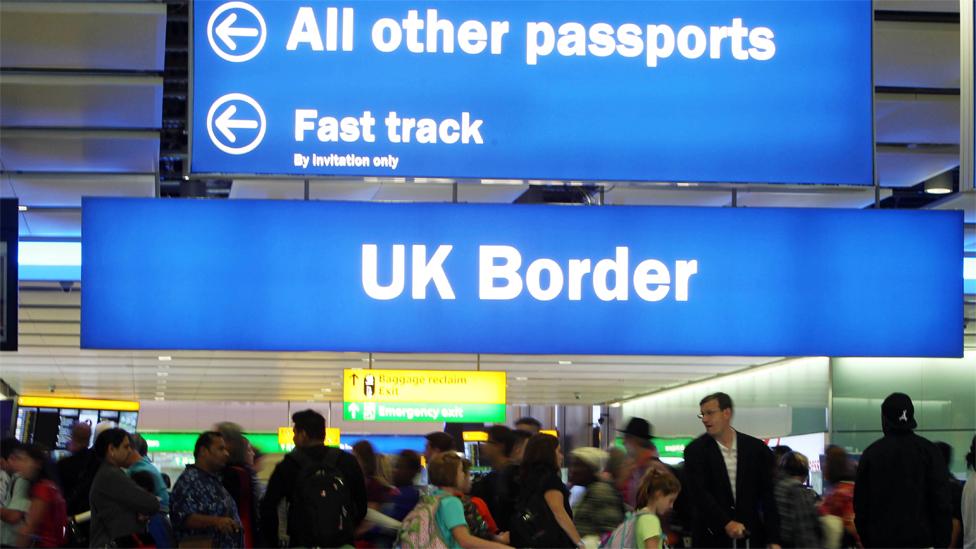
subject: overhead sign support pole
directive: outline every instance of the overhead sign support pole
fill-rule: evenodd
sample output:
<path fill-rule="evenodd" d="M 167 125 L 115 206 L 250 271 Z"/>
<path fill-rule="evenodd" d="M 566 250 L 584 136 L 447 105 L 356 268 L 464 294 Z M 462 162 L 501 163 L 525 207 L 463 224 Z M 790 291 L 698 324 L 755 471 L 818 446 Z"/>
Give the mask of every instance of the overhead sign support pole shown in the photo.
<path fill-rule="evenodd" d="M 974 106 L 974 63 L 976 59 L 974 55 L 974 29 L 976 13 L 976 2 L 972 0 L 960 0 L 960 111 L 961 115 L 960 126 L 960 171 L 959 188 L 961 192 L 972 191 L 974 187 L 974 162 L 976 158 L 974 132 L 974 117 L 976 113 Z"/>

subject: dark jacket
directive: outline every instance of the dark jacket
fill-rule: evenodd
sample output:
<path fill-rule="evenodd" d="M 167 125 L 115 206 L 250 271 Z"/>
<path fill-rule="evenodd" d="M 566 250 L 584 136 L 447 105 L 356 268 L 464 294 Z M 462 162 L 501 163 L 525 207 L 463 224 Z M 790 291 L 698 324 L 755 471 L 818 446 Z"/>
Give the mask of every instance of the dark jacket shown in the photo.
<path fill-rule="evenodd" d="M 91 485 L 100 464 L 92 449 L 84 449 L 64 458 L 57 462 L 58 479 L 67 505 L 67 512 L 70 517 L 90 510 L 89 497 Z"/>
<path fill-rule="evenodd" d="M 732 541 L 725 535 L 725 525 L 733 520 L 744 524 L 749 534 L 751 546 L 758 547 L 778 542 L 779 528 L 773 497 L 773 476 L 774 458 L 770 449 L 759 439 L 737 432 L 737 464 L 735 501 L 722 455 L 715 439 L 705 433 L 686 447 L 684 475 L 687 480 L 688 494 L 696 512 L 692 532 L 695 547 L 732 547 Z"/>
<path fill-rule="evenodd" d="M 297 482 L 301 468 L 297 459 L 291 454 L 287 454 L 283 460 L 276 466 L 271 476 L 264 496 L 261 501 L 259 513 L 261 526 L 259 533 L 264 547 L 279 547 L 279 534 L 278 505 L 283 500 L 293 500 L 297 487 Z M 340 450 L 323 446 L 297 448 L 294 452 L 301 452 L 313 460 L 322 461 L 328 452 L 340 452 L 336 467 L 342 474 L 351 496 L 351 518 L 354 525 L 361 523 L 367 511 L 367 500 L 365 479 L 361 468 L 353 456 Z M 311 537 L 308 531 L 308 525 L 298 518 L 302 515 L 294 506 L 289 506 L 287 531 L 290 545 L 294 547 L 309 546 L 310 542 L 304 541 Z M 346 539 L 334 540 L 333 546 L 352 545 L 354 532 L 350 531 Z"/>
<path fill-rule="evenodd" d="M 159 511 L 160 501 L 151 493 L 146 491 L 125 474 L 122 469 L 104 462 L 99 468 L 91 485 L 90 499 L 91 515 L 90 547 L 104 547 L 118 538 L 145 531 L 145 524 L 139 520 L 139 515 L 152 515 Z"/>
<path fill-rule="evenodd" d="M 941 454 L 935 445 L 910 431 L 889 432 L 865 450 L 859 461 L 854 491 L 855 523 L 864 547 L 944 547 L 949 544 L 951 533 L 951 510 L 947 471 Z"/>
<path fill-rule="evenodd" d="M 511 463 L 498 470 L 493 470 L 477 481 L 472 487 L 470 496 L 478 497 L 485 501 L 492 516 L 495 520 L 499 531 L 508 531 L 510 527 L 510 520 L 519 496 L 519 485 L 518 480 L 519 464 Z"/>

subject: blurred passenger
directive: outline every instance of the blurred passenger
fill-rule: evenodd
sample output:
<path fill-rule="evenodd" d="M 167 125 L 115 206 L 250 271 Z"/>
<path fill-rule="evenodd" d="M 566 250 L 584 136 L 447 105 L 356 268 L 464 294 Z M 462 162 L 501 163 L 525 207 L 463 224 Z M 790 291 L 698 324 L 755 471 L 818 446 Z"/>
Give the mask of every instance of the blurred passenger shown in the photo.
<path fill-rule="evenodd" d="M 519 418 L 515 423 L 515 430 L 525 431 L 529 433 L 533 436 L 539 434 L 542 429 L 542 425 L 540 421 L 530 416 Z"/>
<path fill-rule="evenodd" d="M 933 444 L 912 432 L 917 426 L 914 416 L 914 406 L 909 396 L 901 393 L 892 393 L 882 403 L 882 423 L 884 437 L 871 444 L 863 453 L 859 461 L 855 485 L 854 502 L 857 531 L 865 547 L 947 547 L 951 535 L 951 509 L 946 471 L 941 454 Z"/>
<path fill-rule="evenodd" d="M 176 547 L 175 537 L 168 519 L 162 509 L 148 518 L 146 527 L 148 535 L 156 549 L 167 549 Z M 156 485 L 156 480 L 152 474 L 144 469 L 133 473 L 131 467 L 128 474 L 132 480 L 144 490 L 155 495 Z"/>
<path fill-rule="evenodd" d="M 860 547 L 861 543 L 855 526 L 853 501 L 854 493 L 854 474 L 852 464 L 846 451 L 838 446 L 831 445 L 826 449 L 825 458 L 824 476 L 828 486 L 819 508 L 821 514 L 839 517 L 843 521 L 844 531 L 841 543 L 841 547 Z"/>
<path fill-rule="evenodd" d="M 419 453 L 412 450 L 402 450 L 397 458 L 393 470 L 393 483 L 396 490 L 392 497 L 389 506 L 383 513 L 401 522 L 415 506 L 419 500 L 421 493 L 420 487 L 415 484 L 422 467 Z"/>
<path fill-rule="evenodd" d="M 584 538 L 591 536 L 600 538 L 614 530 L 625 518 L 625 507 L 621 496 L 614 486 L 600 477 L 600 473 L 604 470 L 609 456 L 606 452 L 597 448 L 585 447 L 572 450 L 569 468 L 569 482 L 575 486 L 584 487 L 585 491 L 580 501 L 573 509 L 576 527 L 580 536 Z"/>
<path fill-rule="evenodd" d="M 611 483 L 617 491 L 621 494 L 625 492 L 633 467 L 633 461 L 628 456 L 625 450 L 617 447 L 613 447 L 608 450 L 608 459 L 605 468 L 604 475 L 607 481 Z M 633 506 L 628 506 L 628 510 L 633 510 Z"/>
<path fill-rule="evenodd" d="M 257 532 L 258 523 L 259 487 L 254 466 L 254 455 L 253 448 L 238 424 L 231 422 L 222 422 L 215 425 L 215 430 L 221 433 L 227 446 L 228 460 L 221 473 L 222 484 L 234 500 L 237 507 L 242 527 L 244 547 L 249 549 L 260 545 Z"/>
<path fill-rule="evenodd" d="M 681 490 L 681 484 L 673 474 L 659 468 L 651 468 L 644 477 L 638 491 L 638 510 L 622 524 L 615 529 L 603 547 L 618 549 L 630 548 L 659 549 L 665 547 L 665 536 L 662 526 L 662 522 L 671 510 Z"/>
<path fill-rule="evenodd" d="M 325 446 L 325 418 L 314 410 L 303 410 L 292 415 L 295 448 L 275 467 L 260 505 L 262 547 L 280 547 L 278 508 L 282 500 L 287 500 L 287 545 L 294 547 L 335 547 L 352 544 L 355 532 L 367 512 L 366 482 L 361 468 L 353 456 L 338 449 Z"/>
<path fill-rule="evenodd" d="M 632 508 L 636 508 L 637 493 L 640 485 L 648 470 L 653 467 L 657 467 L 663 470 L 667 468 L 660 463 L 658 450 L 652 442 L 653 434 L 653 426 L 643 418 L 634 417 L 628 423 L 624 430 L 619 430 L 624 436 L 624 444 L 628 457 L 632 460 L 633 467 L 624 492 L 624 500 Z"/>
<path fill-rule="evenodd" d="M 513 434 L 515 438 L 515 443 L 511 455 L 511 461 L 515 464 L 520 464 L 523 458 L 525 446 L 533 435 L 529 432 L 524 430 L 513 430 Z"/>
<path fill-rule="evenodd" d="M 520 493 L 511 524 L 511 544 L 517 547 L 579 547 L 581 538 L 573 522 L 572 511 L 569 505 L 569 492 L 560 477 L 563 456 L 560 452 L 558 438 L 545 434 L 532 436 L 527 445 L 520 471 Z"/>
<path fill-rule="evenodd" d="M 976 436 L 974 436 L 965 459 L 966 459 L 968 475 L 967 480 L 964 486 L 962 504 L 963 530 L 963 549 L 976 549 Z"/>
<path fill-rule="evenodd" d="M 87 422 L 76 422 L 72 427 L 68 448 L 72 454 L 61 459 L 57 464 L 58 481 L 66 501 L 68 515 L 72 517 L 90 510 L 89 497 L 92 483 L 100 464 L 93 449 L 89 448 L 92 437 L 92 426 Z M 89 543 L 89 533 L 90 523 L 86 521 L 77 525 L 75 532 L 79 539 L 69 539 L 69 545 L 75 547 L 87 547 Z"/>
<path fill-rule="evenodd" d="M 510 521 L 519 493 L 518 477 L 519 465 L 511 460 L 517 439 L 515 432 L 503 425 L 494 425 L 487 429 L 488 440 L 481 445 L 481 456 L 491 465 L 491 471 L 482 477 L 472 486 L 471 494 L 485 501 L 500 531 L 509 531 Z"/>
<path fill-rule="evenodd" d="M 169 493 L 167 489 L 162 475 L 158 469 L 148 458 L 148 445 L 144 438 L 138 434 L 130 434 L 130 444 L 133 448 L 134 455 L 134 459 L 130 458 L 131 465 L 128 466 L 127 471 L 128 475 L 133 478 L 137 473 L 146 473 L 153 482 L 153 489 L 150 491 L 159 499 L 162 512 L 168 513 L 169 509 Z"/>
<path fill-rule="evenodd" d="M 30 481 L 20 476 L 17 472 L 17 458 L 14 453 L 22 447 L 21 443 L 14 438 L 4 438 L 0 443 L 0 468 L 7 482 L 0 493 L 0 538 L 0 546 L 9 547 L 15 546 L 17 542 L 17 533 L 22 525 L 30 506 Z"/>
<path fill-rule="evenodd" d="M 425 460 L 428 464 L 435 457 L 441 453 L 455 451 L 455 445 L 453 437 L 444 432 L 439 431 L 430 433 L 425 436 L 426 440 L 424 454 Z"/>
<path fill-rule="evenodd" d="M 961 509 L 963 485 L 951 472 L 952 455 L 953 451 L 951 445 L 945 442 L 936 442 L 935 444 L 942 455 L 946 468 L 950 501 L 952 508 L 952 527 L 949 548 L 957 548 L 961 547 L 962 537 L 962 518 Z"/>
<path fill-rule="evenodd" d="M 122 468 L 131 462 L 133 453 L 127 431 L 117 428 L 111 428 L 101 432 L 95 441 L 95 455 L 101 463 L 91 485 L 90 503 L 91 507 L 90 547 L 123 546 L 133 546 L 134 537 L 145 531 L 145 526 L 139 515 L 148 516 L 160 511 L 160 501 L 152 494 L 145 491 L 123 472 Z"/>
<path fill-rule="evenodd" d="M 790 451 L 781 457 L 778 466 L 780 473 L 774 490 L 780 525 L 780 545 L 785 548 L 809 548 L 822 546 L 823 535 L 817 507 L 817 494 L 806 485 L 809 477 L 809 458 L 798 452 Z"/>
<path fill-rule="evenodd" d="M 707 396 L 700 401 L 700 418 L 706 430 L 705 434 L 692 441 L 685 449 L 685 477 L 688 483 L 689 498 L 695 510 L 693 530 L 693 546 L 698 547 L 731 547 L 734 541 L 749 538 L 752 547 L 777 546 L 779 530 L 774 504 L 773 487 L 774 464 L 772 451 L 760 440 L 735 430 L 731 425 L 735 407 L 729 394 L 718 392 Z"/>
<path fill-rule="evenodd" d="M 67 524 L 66 504 L 60 489 L 55 481 L 55 467 L 46 451 L 35 445 L 23 445 L 14 451 L 14 462 L 19 476 L 29 482 L 29 491 L 30 505 L 24 520 L 17 533 L 17 547 L 62 547 L 65 542 L 65 528 Z"/>
<path fill-rule="evenodd" d="M 194 464 L 188 465 L 175 484 L 171 498 L 171 520 L 177 541 L 182 545 L 208 544 L 213 547 L 228 548 L 238 548 L 243 546 L 243 535 L 237 505 L 223 485 L 220 475 L 229 458 L 226 442 L 221 434 L 215 431 L 206 431 L 199 436 L 194 447 Z"/>
<path fill-rule="evenodd" d="M 461 499 L 455 495 L 463 481 L 464 475 L 461 458 L 450 452 L 442 452 L 428 463 L 428 474 L 431 485 L 436 488 L 431 496 L 425 496 L 414 512 L 405 519 L 400 541 L 405 547 L 409 545 L 411 540 L 430 543 L 432 539 L 441 539 L 448 548 L 501 548 L 506 546 L 500 543 L 475 537 L 470 531 Z M 428 527 L 436 527 L 437 532 L 420 532 L 415 529 L 425 522 Z M 428 522 L 417 518 L 434 511 L 434 521 Z"/>
<path fill-rule="evenodd" d="M 471 534 L 482 539 L 495 540 L 499 532 L 496 522 L 485 501 L 479 497 L 471 495 L 471 471 L 472 465 L 471 461 L 465 458 L 461 458 L 463 475 L 461 482 L 455 491 L 454 495 L 461 499 Z"/>
<path fill-rule="evenodd" d="M 365 484 L 367 503 L 368 508 L 378 511 L 391 499 L 393 489 L 378 473 L 378 457 L 371 443 L 365 440 L 360 440 L 353 445 L 352 452 L 363 472 Z M 368 519 L 363 521 L 357 531 L 357 547 L 376 547 L 384 537 L 382 529 L 375 527 Z"/>

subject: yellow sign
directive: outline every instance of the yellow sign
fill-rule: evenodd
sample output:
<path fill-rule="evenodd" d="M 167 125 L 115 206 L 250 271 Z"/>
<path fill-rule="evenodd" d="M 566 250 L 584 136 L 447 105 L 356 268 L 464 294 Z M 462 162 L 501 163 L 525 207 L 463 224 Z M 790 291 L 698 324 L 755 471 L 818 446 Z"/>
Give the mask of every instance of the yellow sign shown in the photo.
<path fill-rule="evenodd" d="M 506 372 L 419 370 L 378 370 L 348 369 L 344 371 L 344 402 L 368 402 L 416 404 L 444 403 L 455 404 L 506 404 Z"/>
<path fill-rule="evenodd" d="M 294 432 L 292 427 L 279 427 L 278 432 L 278 443 L 282 446 L 294 446 Z M 340 444 L 340 428 L 326 428 L 325 446 L 338 447 Z"/>
<path fill-rule="evenodd" d="M 488 436 L 487 432 L 481 431 L 463 431 L 462 434 L 462 438 L 464 442 L 488 442 Z"/>
<path fill-rule="evenodd" d="M 138 402 L 132 401 L 125 401 L 94 399 L 72 398 L 37 396 L 20 396 L 17 403 L 21 407 L 36 407 L 89 410 L 134 411 L 138 411 L 140 407 Z"/>

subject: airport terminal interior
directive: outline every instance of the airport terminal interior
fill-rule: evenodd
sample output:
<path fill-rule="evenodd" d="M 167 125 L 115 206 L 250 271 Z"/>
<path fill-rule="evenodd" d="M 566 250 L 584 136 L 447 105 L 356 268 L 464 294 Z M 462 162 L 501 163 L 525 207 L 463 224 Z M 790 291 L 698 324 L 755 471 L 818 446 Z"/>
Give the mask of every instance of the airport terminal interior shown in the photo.
<path fill-rule="evenodd" d="M 370 547 L 976 547 L 976 192 L 974 188 L 974 2 L 970 0 L 566 1 L 173 0 L 59 1 L 4 0 L 0 5 L 0 330 L 1 546 L 182 547 L 346 546 Z M 297 477 L 322 446 L 340 449 L 323 466 L 342 486 L 312 513 Z M 120 428 L 133 457 L 160 480 L 145 509 L 120 495 L 139 478 L 123 456 Z M 596 527 L 599 508 L 620 508 Z M 84 457 L 88 472 L 62 465 Z M 348 455 L 358 481 L 341 466 Z M 193 507 L 210 496 L 216 508 Z"/>

